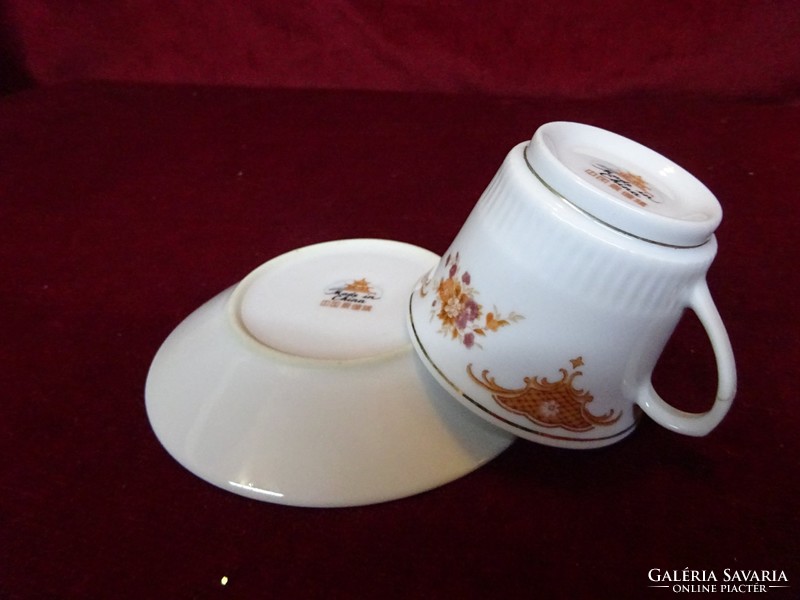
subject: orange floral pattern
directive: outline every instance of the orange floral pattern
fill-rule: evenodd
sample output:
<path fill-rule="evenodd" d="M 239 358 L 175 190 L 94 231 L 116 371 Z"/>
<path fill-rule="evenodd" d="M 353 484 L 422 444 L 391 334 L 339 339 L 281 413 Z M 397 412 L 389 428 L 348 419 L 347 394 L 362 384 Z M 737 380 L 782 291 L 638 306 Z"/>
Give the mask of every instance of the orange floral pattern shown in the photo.
<path fill-rule="evenodd" d="M 460 256 L 458 252 L 446 256 L 447 277 L 440 278 L 436 283 L 430 280 L 424 282 L 421 293 L 424 298 L 431 291 L 436 291 L 431 306 L 431 320 L 438 319 L 441 325 L 440 333 L 458 341 L 468 348 L 480 347 L 479 338 L 484 337 L 490 332 L 495 332 L 504 327 L 523 319 L 522 315 L 512 312 L 502 317 L 495 305 L 492 311 L 486 312 L 476 299 L 478 292 L 472 285 L 472 278 L 468 270 L 462 270 L 459 264 Z"/>

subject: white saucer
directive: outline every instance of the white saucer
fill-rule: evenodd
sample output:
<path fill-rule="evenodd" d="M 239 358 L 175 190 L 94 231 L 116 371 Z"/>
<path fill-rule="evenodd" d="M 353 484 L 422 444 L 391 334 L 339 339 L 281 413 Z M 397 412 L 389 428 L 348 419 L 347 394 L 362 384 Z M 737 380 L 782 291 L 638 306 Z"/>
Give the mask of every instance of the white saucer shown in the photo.
<path fill-rule="evenodd" d="M 172 332 L 156 354 L 146 381 L 146 411 L 159 441 L 175 459 L 195 475 L 226 490 L 258 500 L 298 506 L 351 506 L 387 501 L 426 491 L 461 477 L 497 456 L 516 438 L 459 406 L 431 377 L 414 352 L 405 327 L 405 312 L 409 294 L 418 278 L 437 263 L 439 257 L 421 248 L 397 242 L 361 239 L 330 242 L 302 248 L 269 261 L 195 311 Z"/>

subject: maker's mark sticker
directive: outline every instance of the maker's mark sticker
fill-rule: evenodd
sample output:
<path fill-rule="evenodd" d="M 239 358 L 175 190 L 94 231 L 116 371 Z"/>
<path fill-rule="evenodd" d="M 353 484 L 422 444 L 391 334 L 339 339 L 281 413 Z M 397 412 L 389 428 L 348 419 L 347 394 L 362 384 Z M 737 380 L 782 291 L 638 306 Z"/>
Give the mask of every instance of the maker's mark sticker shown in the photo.
<path fill-rule="evenodd" d="M 602 183 L 626 199 L 642 207 L 646 207 L 651 203 L 661 203 L 662 199 L 655 194 L 650 184 L 642 177 L 629 171 L 622 170 L 600 162 L 594 162 L 591 167 L 585 170 L 586 174 Z"/>
<path fill-rule="evenodd" d="M 319 304 L 325 307 L 368 312 L 372 310 L 373 306 L 382 296 L 382 290 L 365 278 L 356 279 L 337 282 L 327 287 L 324 291 L 325 298 Z"/>

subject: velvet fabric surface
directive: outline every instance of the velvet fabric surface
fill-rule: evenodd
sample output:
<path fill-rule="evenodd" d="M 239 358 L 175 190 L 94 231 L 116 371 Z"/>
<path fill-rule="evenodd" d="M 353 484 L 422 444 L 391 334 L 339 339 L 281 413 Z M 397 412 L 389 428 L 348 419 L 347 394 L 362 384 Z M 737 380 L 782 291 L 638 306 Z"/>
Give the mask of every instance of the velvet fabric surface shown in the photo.
<path fill-rule="evenodd" d="M 59 85 L 20 92 L 0 100 L 0 349 L 3 398 L 0 425 L 0 596 L 7 598 L 316 598 L 664 598 L 673 594 L 647 577 L 651 570 L 713 570 L 721 581 L 725 570 L 776 570 L 788 579 L 788 588 L 768 588 L 769 597 L 794 598 L 800 589 L 799 436 L 796 371 L 798 306 L 797 250 L 800 108 L 796 102 L 755 102 L 672 96 L 563 101 L 408 93 L 293 91 L 97 83 Z M 709 283 L 734 345 L 740 377 L 739 394 L 727 419 L 707 438 L 682 437 L 645 419 L 636 433 L 616 446 L 597 451 L 559 450 L 520 440 L 493 462 L 454 483 L 411 498 L 358 508 L 302 509 L 249 500 L 213 487 L 182 468 L 164 451 L 150 429 L 144 407 L 143 386 L 154 353 L 171 330 L 199 305 L 273 256 L 310 243 L 356 237 L 393 238 L 443 253 L 508 151 L 546 121 L 564 119 L 594 124 L 631 137 L 671 157 L 706 183 L 719 197 L 725 212 Z M 716 386 L 713 356 L 700 326 L 690 313 L 678 327 L 656 370 L 655 383 L 665 398 L 694 411 L 709 405 Z"/>
<path fill-rule="evenodd" d="M 743 1 L 717 0 L 652 3 L 635 0 L 550 2 L 515 0 L 499 2 L 448 2 L 335 0 L 324 2 L 265 2 L 261 0 L 223 0 L 154 2 L 150 0 L 64 2 L 59 0 L 0 0 L 0 16 L 7 14 L 7 26 L 0 30 L 33 81 L 44 84 L 82 80 L 239 85 L 269 87 L 359 89 L 402 91 L 476 92 L 502 95 L 592 97 L 646 91 L 777 97 L 800 91 L 800 11 L 796 0 Z"/>

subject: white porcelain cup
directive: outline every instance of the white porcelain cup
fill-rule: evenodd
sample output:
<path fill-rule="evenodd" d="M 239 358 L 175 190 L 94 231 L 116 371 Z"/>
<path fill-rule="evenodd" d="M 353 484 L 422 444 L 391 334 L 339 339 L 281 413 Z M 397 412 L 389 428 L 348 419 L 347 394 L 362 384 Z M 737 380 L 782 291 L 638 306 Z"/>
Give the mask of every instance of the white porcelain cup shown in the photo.
<path fill-rule="evenodd" d="M 594 448 L 618 442 L 634 430 L 643 411 L 656 422 L 679 433 L 701 437 L 718 425 L 728 411 L 736 391 L 736 369 L 730 341 L 707 287 L 706 274 L 718 249 L 714 234 L 723 214 L 718 201 L 703 184 L 672 161 L 628 139 L 591 126 L 556 121 L 539 127 L 531 142 L 514 146 L 439 264 L 419 281 L 410 298 L 408 321 L 414 346 L 426 367 L 451 394 L 474 412 L 523 438 L 559 447 Z M 709 411 L 697 414 L 680 411 L 659 396 L 651 382 L 652 371 L 686 307 L 694 311 L 708 334 L 717 362 L 718 390 Z"/>

